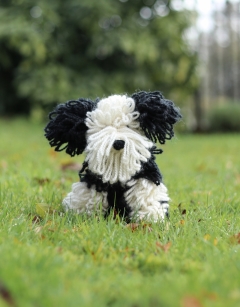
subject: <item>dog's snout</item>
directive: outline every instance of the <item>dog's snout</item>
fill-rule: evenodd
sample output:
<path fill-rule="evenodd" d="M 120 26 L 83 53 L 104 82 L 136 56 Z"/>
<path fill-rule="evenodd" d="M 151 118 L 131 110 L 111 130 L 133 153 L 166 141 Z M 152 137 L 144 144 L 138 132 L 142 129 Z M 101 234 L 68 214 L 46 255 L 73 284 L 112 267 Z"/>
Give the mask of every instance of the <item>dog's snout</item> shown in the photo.
<path fill-rule="evenodd" d="M 121 140 L 115 140 L 113 144 L 113 148 L 117 150 L 123 149 L 125 144 L 125 141 Z"/>

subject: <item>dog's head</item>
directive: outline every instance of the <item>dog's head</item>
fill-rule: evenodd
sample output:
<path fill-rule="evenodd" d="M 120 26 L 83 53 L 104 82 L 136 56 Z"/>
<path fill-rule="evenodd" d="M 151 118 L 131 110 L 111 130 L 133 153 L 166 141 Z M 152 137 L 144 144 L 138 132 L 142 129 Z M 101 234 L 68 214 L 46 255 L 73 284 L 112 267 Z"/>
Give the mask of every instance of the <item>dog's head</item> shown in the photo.
<path fill-rule="evenodd" d="M 97 175 L 101 176 L 103 182 L 107 182 L 114 183 L 118 181 L 123 182 L 130 180 L 133 175 L 140 171 L 142 163 L 146 162 L 151 156 L 151 150 L 157 141 L 164 145 L 166 139 L 170 139 L 174 136 L 173 126 L 181 117 L 179 109 L 175 107 L 172 101 L 165 99 L 160 92 L 142 92 L 134 93 L 131 97 L 124 95 L 113 95 L 101 100 L 97 99 L 95 102 L 88 99 L 82 99 L 70 101 L 65 104 L 59 105 L 49 116 L 50 121 L 45 129 L 45 135 L 56 151 L 66 150 L 66 152 L 72 156 L 86 152 L 86 160 L 88 163 L 88 168 Z"/>

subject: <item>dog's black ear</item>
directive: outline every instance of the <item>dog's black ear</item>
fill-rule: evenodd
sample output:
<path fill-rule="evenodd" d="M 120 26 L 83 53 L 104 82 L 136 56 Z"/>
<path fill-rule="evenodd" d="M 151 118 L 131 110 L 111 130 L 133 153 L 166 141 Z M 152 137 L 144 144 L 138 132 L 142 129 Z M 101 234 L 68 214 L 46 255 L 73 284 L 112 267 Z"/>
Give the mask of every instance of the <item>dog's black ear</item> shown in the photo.
<path fill-rule="evenodd" d="M 156 143 L 157 139 L 161 144 L 165 144 L 165 140 L 171 139 L 174 135 L 173 129 L 173 125 L 182 118 L 179 108 L 176 107 L 172 101 L 165 99 L 161 92 L 157 91 L 153 92 L 148 92 L 142 91 L 131 95 L 135 102 L 135 110 L 139 112 L 140 114 L 139 118 L 140 126 L 148 138 L 152 141 Z"/>
<path fill-rule="evenodd" d="M 86 138 L 85 134 L 87 129 L 85 122 L 87 112 L 91 111 L 95 108 L 97 103 L 87 99 L 79 98 L 81 99 L 68 101 L 67 103 L 58 105 L 49 115 L 49 122 L 45 128 L 45 135 L 49 142 L 52 147 L 55 147 L 55 151 L 62 151 L 66 149 L 66 153 L 72 156 L 80 154 L 83 152 L 86 146 Z"/>

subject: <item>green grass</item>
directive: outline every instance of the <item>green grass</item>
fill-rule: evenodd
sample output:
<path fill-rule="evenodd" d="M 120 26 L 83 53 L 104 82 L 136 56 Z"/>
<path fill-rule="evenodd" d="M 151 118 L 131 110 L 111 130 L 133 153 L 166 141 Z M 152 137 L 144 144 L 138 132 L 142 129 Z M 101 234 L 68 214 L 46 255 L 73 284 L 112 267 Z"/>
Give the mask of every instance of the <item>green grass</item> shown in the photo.
<path fill-rule="evenodd" d="M 179 135 L 164 146 L 164 152 L 157 160 L 172 199 L 170 223 L 152 225 L 152 232 L 140 227 L 133 232 L 121 221 L 92 218 L 88 219 L 68 214 L 61 214 L 61 199 L 70 189 L 72 183 L 78 181 L 77 171 L 61 171 L 61 165 L 70 161 L 81 163 L 82 157 L 69 158 L 66 154 L 53 152 L 43 136 L 43 125 L 27 122 L 23 120 L 7 121 L 0 120 L 0 292 L 0 306 L 56 306 L 60 307 L 81 306 L 125 306 L 129 307 L 152 306 L 194 307 L 209 306 L 240 306 L 240 244 L 234 236 L 240 232 L 240 170 L 240 135 Z M 37 204 L 46 203 L 51 209 L 49 214 L 40 212 Z M 36 219 L 37 211 L 45 218 L 41 220 Z"/>

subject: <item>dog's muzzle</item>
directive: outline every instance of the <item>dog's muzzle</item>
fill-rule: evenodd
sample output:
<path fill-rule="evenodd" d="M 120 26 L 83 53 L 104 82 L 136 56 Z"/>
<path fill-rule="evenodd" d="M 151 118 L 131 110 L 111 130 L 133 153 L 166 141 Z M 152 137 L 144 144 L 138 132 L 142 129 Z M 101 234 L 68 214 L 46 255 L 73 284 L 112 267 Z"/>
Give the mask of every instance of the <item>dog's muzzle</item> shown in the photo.
<path fill-rule="evenodd" d="M 126 141 L 120 140 L 116 140 L 115 142 L 114 140 L 113 147 L 114 149 L 119 150 L 124 148 L 125 142 Z"/>

